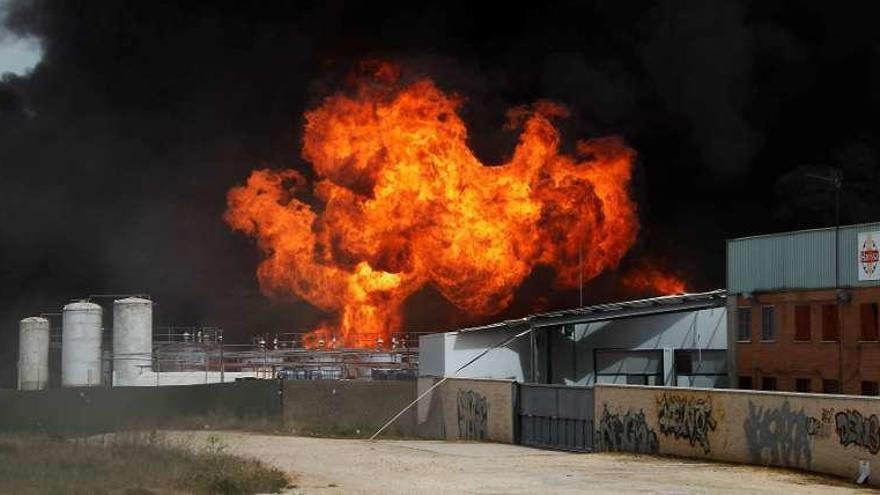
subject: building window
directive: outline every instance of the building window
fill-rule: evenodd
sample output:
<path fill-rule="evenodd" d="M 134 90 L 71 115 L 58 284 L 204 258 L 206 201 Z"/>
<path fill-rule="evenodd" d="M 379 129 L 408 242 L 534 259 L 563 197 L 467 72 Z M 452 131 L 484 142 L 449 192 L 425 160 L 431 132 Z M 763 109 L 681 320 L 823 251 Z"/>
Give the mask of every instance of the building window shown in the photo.
<path fill-rule="evenodd" d="M 795 308 L 795 341 L 807 341 L 811 340 L 811 309 L 809 305 L 797 305 Z"/>
<path fill-rule="evenodd" d="M 775 377 L 762 377 L 761 389 L 767 391 L 773 391 L 777 390 L 776 379 Z"/>
<path fill-rule="evenodd" d="M 822 392 L 829 394 L 840 394 L 840 382 L 837 380 L 830 380 L 824 379 L 822 385 Z"/>
<path fill-rule="evenodd" d="M 878 341 L 878 303 L 864 303 L 860 305 L 860 340 L 865 341 Z"/>
<path fill-rule="evenodd" d="M 837 341 L 839 337 L 838 318 L 838 308 L 836 304 L 827 304 L 822 306 L 822 341 Z"/>
<path fill-rule="evenodd" d="M 751 376 L 739 376 L 738 383 L 738 388 L 741 389 L 749 390 L 753 389 L 753 384 Z"/>
<path fill-rule="evenodd" d="M 775 340 L 775 307 L 771 306 L 766 306 L 762 308 L 762 328 L 761 341 L 771 341 Z"/>
<path fill-rule="evenodd" d="M 644 375 L 626 375 L 625 379 L 627 385 L 647 385 L 647 377 Z"/>
<path fill-rule="evenodd" d="M 878 382 L 874 381 L 862 381 L 861 384 L 861 395 L 868 396 L 876 396 L 880 395 L 880 387 L 878 387 Z"/>
<path fill-rule="evenodd" d="M 675 371 L 677 375 L 689 375 L 693 374 L 693 362 L 691 352 L 686 350 L 676 350 L 674 356 Z"/>
<path fill-rule="evenodd" d="M 795 381 L 795 392 L 808 393 L 811 391 L 811 379 L 807 378 L 797 378 Z"/>
<path fill-rule="evenodd" d="M 737 308 L 737 340 L 745 342 L 751 341 L 751 318 L 752 313 L 751 308 Z"/>

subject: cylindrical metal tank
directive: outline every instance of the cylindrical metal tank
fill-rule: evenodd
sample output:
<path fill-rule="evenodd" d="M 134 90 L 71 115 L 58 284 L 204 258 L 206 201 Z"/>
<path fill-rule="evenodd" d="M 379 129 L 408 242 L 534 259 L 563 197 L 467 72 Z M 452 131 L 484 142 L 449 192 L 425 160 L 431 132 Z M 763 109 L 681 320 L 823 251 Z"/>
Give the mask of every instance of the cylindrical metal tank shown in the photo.
<path fill-rule="evenodd" d="M 101 384 L 102 307 L 96 304 L 84 301 L 79 301 L 67 305 L 63 308 L 62 319 L 62 386 L 97 386 Z"/>
<path fill-rule="evenodd" d="M 39 390 L 47 387 L 49 376 L 49 338 L 50 328 L 48 319 L 40 317 L 29 317 L 20 321 L 19 332 L 19 371 L 18 386 L 19 390 Z"/>
<path fill-rule="evenodd" d="M 152 355 L 152 316 L 153 302 L 147 299 L 131 297 L 114 301 L 113 336 L 113 385 L 137 385 L 137 378 L 146 371 L 151 371 Z"/>

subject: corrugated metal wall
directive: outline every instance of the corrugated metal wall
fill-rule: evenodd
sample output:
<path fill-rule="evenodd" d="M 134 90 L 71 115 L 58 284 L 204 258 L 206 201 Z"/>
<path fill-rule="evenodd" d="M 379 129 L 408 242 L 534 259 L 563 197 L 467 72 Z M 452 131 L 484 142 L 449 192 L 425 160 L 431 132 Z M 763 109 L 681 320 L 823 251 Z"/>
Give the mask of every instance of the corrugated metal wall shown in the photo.
<path fill-rule="evenodd" d="M 729 293 L 734 294 L 746 292 L 775 290 L 833 288 L 835 284 L 835 253 L 837 253 L 839 264 L 839 283 L 841 287 L 878 286 L 880 281 L 859 282 L 858 277 L 858 233 L 880 231 L 880 222 L 841 227 L 837 233 L 835 228 L 800 231 L 763 236 L 735 239 L 727 241 L 727 288 Z"/>

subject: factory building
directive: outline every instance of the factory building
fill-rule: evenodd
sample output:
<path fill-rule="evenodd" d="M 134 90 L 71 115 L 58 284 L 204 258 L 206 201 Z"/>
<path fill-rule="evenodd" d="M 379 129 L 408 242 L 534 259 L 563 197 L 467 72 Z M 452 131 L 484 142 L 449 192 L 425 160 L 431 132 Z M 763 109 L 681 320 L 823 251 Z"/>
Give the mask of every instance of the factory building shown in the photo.
<path fill-rule="evenodd" d="M 878 304 L 880 300 L 880 222 L 733 239 L 727 242 L 728 313 L 731 348 L 731 382 L 740 388 L 787 391 L 877 395 L 880 381 L 880 334 L 878 330 Z"/>
<path fill-rule="evenodd" d="M 727 316 L 725 290 L 669 296 L 598 305 L 563 311 L 532 315 L 524 318 L 450 332 L 425 335 L 420 338 L 420 377 L 451 376 L 469 378 L 509 378 L 519 382 L 573 385 L 590 385 L 604 383 L 714 387 L 726 387 L 728 383 L 727 356 Z"/>

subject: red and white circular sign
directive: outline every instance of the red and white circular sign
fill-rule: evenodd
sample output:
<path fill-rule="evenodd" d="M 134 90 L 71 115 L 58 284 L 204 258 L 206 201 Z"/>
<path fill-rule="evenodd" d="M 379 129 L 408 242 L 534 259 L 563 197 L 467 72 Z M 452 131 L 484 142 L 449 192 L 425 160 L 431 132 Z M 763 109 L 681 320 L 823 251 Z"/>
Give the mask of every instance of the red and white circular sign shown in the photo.
<path fill-rule="evenodd" d="M 858 254 L 859 264 L 859 280 L 876 280 L 880 279 L 880 270 L 878 270 L 878 264 L 880 264 L 880 249 L 877 242 L 877 233 L 864 233 L 858 235 L 859 250 Z"/>

